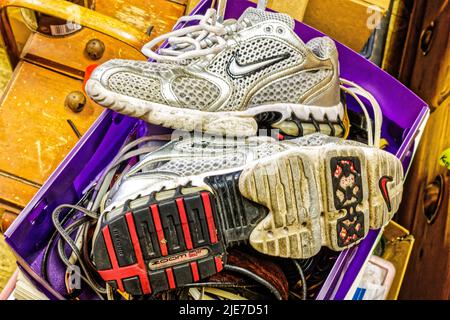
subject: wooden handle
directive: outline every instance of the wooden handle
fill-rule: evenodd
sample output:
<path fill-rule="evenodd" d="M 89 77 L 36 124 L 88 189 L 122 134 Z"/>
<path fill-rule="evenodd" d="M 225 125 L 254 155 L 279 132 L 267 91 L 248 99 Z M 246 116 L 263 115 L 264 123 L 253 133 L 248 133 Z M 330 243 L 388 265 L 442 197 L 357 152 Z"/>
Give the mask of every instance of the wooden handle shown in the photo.
<path fill-rule="evenodd" d="M 68 2 L 61 0 L 0 0 L 0 11 L 7 7 L 17 7 L 30 9 L 65 20 L 71 21 L 104 34 L 108 35 L 133 47 L 139 51 L 144 44 L 150 40 L 150 37 L 127 24 L 115 19 L 84 7 Z"/>
<path fill-rule="evenodd" d="M 432 224 L 435 220 L 440 209 L 442 202 L 445 185 L 444 179 L 442 175 L 438 175 L 433 182 L 428 185 L 425 189 L 423 203 L 424 209 L 423 211 L 427 220 L 427 224 Z"/>

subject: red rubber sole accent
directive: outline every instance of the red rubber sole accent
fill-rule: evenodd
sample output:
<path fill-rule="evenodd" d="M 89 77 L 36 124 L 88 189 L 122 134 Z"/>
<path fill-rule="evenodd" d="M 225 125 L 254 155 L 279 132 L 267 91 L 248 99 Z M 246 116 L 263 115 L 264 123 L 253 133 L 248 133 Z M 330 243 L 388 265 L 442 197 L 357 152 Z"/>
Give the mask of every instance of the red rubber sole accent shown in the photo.
<path fill-rule="evenodd" d="M 224 241 L 220 241 L 221 234 L 214 201 L 210 192 L 203 191 L 187 195 L 178 195 L 173 198 L 159 201 L 150 198 L 148 203 L 132 210 L 127 206 L 123 207 L 123 212 L 110 221 L 103 222 L 102 228 L 94 244 L 94 262 L 101 277 L 115 288 L 133 295 L 144 295 L 177 288 L 187 284 L 199 281 L 221 271 L 226 257 Z"/>

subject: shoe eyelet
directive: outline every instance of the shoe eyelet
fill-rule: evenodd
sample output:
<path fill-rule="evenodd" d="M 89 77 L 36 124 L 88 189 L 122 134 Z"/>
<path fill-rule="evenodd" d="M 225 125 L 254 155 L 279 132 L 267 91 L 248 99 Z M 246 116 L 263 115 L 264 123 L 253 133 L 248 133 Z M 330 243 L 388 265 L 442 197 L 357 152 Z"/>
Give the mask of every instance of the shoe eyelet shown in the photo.
<path fill-rule="evenodd" d="M 278 34 L 284 34 L 285 30 L 281 27 L 278 27 L 276 30 Z"/>
<path fill-rule="evenodd" d="M 272 27 L 270 26 L 266 26 L 264 29 L 265 32 L 270 33 L 272 32 Z"/>

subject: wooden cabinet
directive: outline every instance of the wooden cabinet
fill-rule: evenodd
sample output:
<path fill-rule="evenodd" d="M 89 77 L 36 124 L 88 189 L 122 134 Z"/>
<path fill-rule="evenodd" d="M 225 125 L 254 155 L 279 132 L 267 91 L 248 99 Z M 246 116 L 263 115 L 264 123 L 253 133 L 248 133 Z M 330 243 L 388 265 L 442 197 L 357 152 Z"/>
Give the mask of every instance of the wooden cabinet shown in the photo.
<path fill-rule="evenodd" d="M 5 227 L 2 217 L 9 219 L 21 211 L 77 142 L 80 135 L 84 134 L 104 109 L 90 100 L 84 93 L 83 80 L 86 67 L 92 64 L 98 64 L 113 58 L 142 60 L 147 59 L 140 51 L 142 45 L 149 40 L 148 36 L 125 23 L 82 7 L 78 7 L 81 30 L 61 37 L 48 36 L 28 30 L 21 21 L 23 17 L 19 8 L 28 8 L 64 20 L 69 18 L 71 4 L 65 1 L 53 0 L 0 0 L 0 29 L 11 61 L 15 69 L 0 99 L 0 227 Z M 101 56 L 92 58 L 86 50 L 86 45 L 91 40 L 100 41 L 104 49 Z M 74 96 L 80 109 L 69 108 L 68 103 Z"/>
<path fill-rule="evenodd" d="M 416 240 L 399 299 L 450 299 L 450 196 L 449 191 L 450 185 L 449 170 L 438 163 L 440 155 L 445 149 L 450 148 L 450 22 L 450 5 L 448 1 L 421 1 L 416 1 L 412 14 L 405 54 L 401 69 L 401 80 L 430 104 L 432 112 L 405 185 L 404 199 L 396 219 L 412 233 Z"/>
<path fill-rule="evenodd" d="M 82 111 L 77 113 L 65 106 L 65 100 L 72 91 L 83 91 L 81 80 L 74 79 L 39 66 L 26 62 L 21 62 L 17 67 L 0 103 L 0 154 L 4 155 L 0 159 L 0 168 L 12 176 L 19 177 L 38 185 L 42 185 L 50 174 L 79 139 L 67 120 L 71 120 L 81 134 L 85 133 L 91 124 L 104 109 L 88 100 Z M 0 185 L 1 189 L 5 185 Z M 17 204 L 27 204 L 22 202 Z"/>

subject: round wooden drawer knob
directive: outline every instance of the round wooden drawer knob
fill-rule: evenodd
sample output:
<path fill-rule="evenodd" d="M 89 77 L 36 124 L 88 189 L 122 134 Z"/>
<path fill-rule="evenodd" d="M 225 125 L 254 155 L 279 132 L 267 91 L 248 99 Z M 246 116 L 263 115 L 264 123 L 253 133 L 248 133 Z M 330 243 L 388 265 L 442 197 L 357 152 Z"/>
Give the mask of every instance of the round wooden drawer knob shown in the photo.
<path fill-rule="evenodd" d="M 105 46 L 103 42 L 101 40 L 97 39 L 92 39 L 87 42 L 85 49 L 85 53 L 89 56 L 89 58 L 93 60 L 97 60 L 101 59 L 105 51 Z"/>
<path fill-rule="evenodd" d="M 74 91 L 70 93 L 66 96 L 65 102 L 65 106 L 66 106 L 76 113 L 81 112 L 84 108 L 86 104 L 87 101 L 85 96 L 82 92 L 78 91 Z"/>

